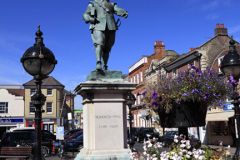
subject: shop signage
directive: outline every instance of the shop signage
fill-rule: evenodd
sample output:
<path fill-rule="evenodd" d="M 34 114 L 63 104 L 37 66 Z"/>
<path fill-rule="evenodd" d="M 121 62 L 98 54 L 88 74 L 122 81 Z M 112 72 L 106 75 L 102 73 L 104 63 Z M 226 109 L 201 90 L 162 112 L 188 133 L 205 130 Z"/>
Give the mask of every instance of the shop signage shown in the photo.
<path fill-rule="evenodd" d="M 83 113 L 83 110 L 74 110 L 74 113 Z"/>
<path fill-rule="evenodd" d="M 7 119 L 0 119 L 0 123 L 23 123 L 24 120 L 22 119 L 9 119 L 5 118 Z"/>
<path fill-rule="evenodd" d="M 64 127 L 56 127 L 56 139 L 63 140 L 64 140 Z"/>
<path fill-rule="evenodd" d="M 232 104 L 224 104 L 223 107 L 223 111 L 226 111 L 233 110 L 234 105 Z"/>

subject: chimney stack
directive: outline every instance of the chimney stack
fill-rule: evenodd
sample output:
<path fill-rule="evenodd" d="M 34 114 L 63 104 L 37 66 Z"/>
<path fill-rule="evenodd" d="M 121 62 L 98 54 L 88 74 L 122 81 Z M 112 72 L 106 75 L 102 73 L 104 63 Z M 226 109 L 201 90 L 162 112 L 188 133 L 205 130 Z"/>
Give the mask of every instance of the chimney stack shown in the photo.
<path fill-rule="evenodd" d="M 191 51 L 195 50 L 195 48 L 191 47 L 190 50 Z"/>
<path fill-rule="evenodd" d="M 163 58 L 164 56 L 165 58 L 165 47 L 163 43 L 163 41 L 155 41 L 154 50 L 156 54 L 156 59 L 160 59 L 159 60 Z"/>
<path fill-rule="evenodd" d="M 220 28 L 219 23 L 217 23 L 216 26 L 215 30 L 214 28 L 215 36 L 218 35 L 228 35 L 227 28 L 224 28 L 224 23 L 223 25 L 222 23 Z"/>

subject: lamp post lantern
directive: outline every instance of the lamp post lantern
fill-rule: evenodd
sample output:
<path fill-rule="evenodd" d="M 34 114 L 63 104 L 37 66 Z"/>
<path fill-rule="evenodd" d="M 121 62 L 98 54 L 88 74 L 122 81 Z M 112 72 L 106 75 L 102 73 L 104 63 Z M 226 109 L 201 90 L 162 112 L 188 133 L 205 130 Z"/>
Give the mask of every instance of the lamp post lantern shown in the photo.
<path fill-rule="evenodd" d="M 229 50 L 228 54 L 225 55 L 220 65 L 220 68 L 223 73 L 224 74 L 229 75 L 227 74 L 231 74 L 236 82 L 240 81 L 239 80 L 240 72 L 240 56 L 237 52 L 236 50 L 235 41 L 233 40 L 233 36 L 231 36 L 231 40 L 229 41 L 230 47 L 229 45 Z M 240 124 L 239 120 L 240 116 L 239 111 L 239 103 L 240 105 L 239 97 L 233 95 L 234 102 L 233 100 L 232 104 L 234 105 L 234 114 L 236 125 L 235 124 L 237 133 L 236 136 L 237 140 L 236 147 L 236 151 L 233 157 L 233 159 L 239 159 L 240 157 Z M 234 84 L 233 82 L 233 93 L 237 93 L 237 84 Z"/>
<path fill-rule="evenodd" d="M 36 160 L 42 160 L 41 146 L 42 142 L 41 130 L 42 112 L 44 112 L 45 111 L 40 109 L 44 104 L 46 100 L 46 97 L 42 94 L 41 89 L 42 79 L 43 79 L 52 72 L 57 62 L 53 53 L 47 48 L 45 46 L 43 42 L 43 38 L 41 37 L 43 34 L 40 30 L 40 26 L 39 24 L 38 29 L 38 30 L 35 35 L 36 35 L 35 42 L 34 46 L 31 47 L 27 49 L 20 60 L 26 72 L 33 76 L 34 76 L 36 87 L 36 92 L 31 98 L 31 100 L 36 109 L 35 110 L 35 127 L 34 148 L 34 152 L 33 159 Z"/>
<path fill-rule="evenodd" d="M 129 115 L 128 113 L 129 117 L 129 136 L 127 140 L 128 144 L 129 144 L 130 148 L 132 151 L 133 153 L 133 147 L 135 143 L 134 138 L 132 136 L 132 125 L 133 115 L 131 111 L 132 104 L 133 105 L 134 105 L 136 100 L 135 96 L 129 91 L 126 95 L 126 104 L 128 105 L 129 111 Z"/>

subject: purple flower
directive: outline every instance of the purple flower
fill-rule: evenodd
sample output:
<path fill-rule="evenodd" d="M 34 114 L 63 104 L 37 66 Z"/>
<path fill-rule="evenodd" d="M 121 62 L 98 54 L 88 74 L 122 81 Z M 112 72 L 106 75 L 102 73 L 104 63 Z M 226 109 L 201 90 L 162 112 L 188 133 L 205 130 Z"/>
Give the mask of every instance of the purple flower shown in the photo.
<path fill-rule="evenodd" d="M 237 82 L 236 82 L 231 74 L 229 76 L 229 82 L 233 85 L 237 86 Z"/>
<path fill-rule="evenodd" d="M 162 96 L 159 96 L 159 102 L 163 101 L 162 100 Z"/>
<path fill-rule="evenodd" d="M 156 107 L 158 106 L 158 102 L 157 101 L 153 101 L 152 104 L 155 108 Z"/>
<path fill-rule="evenodd" d="M 194 69 L 196 70 L 196 67 L 194 65 L 190 64 L 189 66 Z"/>
<path fill-rule="evenodd" d="M 146 91 L 141 94 L 144 95 L 148 92 Z"/>
<path fill-rule="evenodd" d="M 197 67 L 196 72 L 197 73 L 202 74 L 201 69 L 200 71 Z"/>
<path fill-rule="evenodd" d="M 233 77 L 230 73 L 229 75 L 229 80 L 231 81 L 235 79 Z"/>
<path fill-rule="evenodd" d="M 239 93 L 234 93 L 233 96 L 234 98 L 239 99 Z"/>
<path fill-rule="evenodd" d="M 137 96 L 141 95 L 138 91 Z"/>
<path fill-rule="evenodd" d="M 157 98 L 158 94 L 154 91 L 152 94 L 152 98 L 155 99 Z"/>
<path fill-rule="evenodd" d="M 180 104 L 184 101 L 182 99 L 178 101 L 178 104 Z"/>
<path fill-rule="evenodd" d="M 206 100 L 207 99 L 211 96 L 210 95 L 207 91 L 204 98 Z"/>

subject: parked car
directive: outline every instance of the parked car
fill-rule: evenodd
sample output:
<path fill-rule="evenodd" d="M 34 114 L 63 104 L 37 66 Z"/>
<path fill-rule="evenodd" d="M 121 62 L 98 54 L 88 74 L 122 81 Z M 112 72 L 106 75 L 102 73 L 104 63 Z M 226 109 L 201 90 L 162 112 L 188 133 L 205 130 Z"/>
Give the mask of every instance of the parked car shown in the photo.
<path fill-rule="evenodd" d="M 160 138 L 160 142 L 161 141 L 163 146 L 166 147 L 167 145 L 171 145 L 174 141 L 174 136 L 177 135 L 178 135 L 178 131 L 170 131 L 168 132 Z M 195 140 L 199 143 L 197 144 L 201 146 L 201 141 L 196 138 L 193 139 Z M 190 139 L 192 135 L 189 133 L 188 134 L 189 139 Z"/>
<path fill-rule="evenodd" d="M 79 131 L 72 135 L 67 139 L 65 140 L 68 141 L 72 139 L 74 139 L 78 137 L 83 134 L 83 130 L 81 131 Z"/>
<path fill-rule="evenodd" d="M 51 139 L 55 141 L 56 141 L 56 135 L 55 135 L 52 133 L 46 130 L 42 130 L 42 139 Z M 20 132 L 18 131 L 25 132 L 23 131 L 30 132 L 35 132 L 35 127 L 25 127 L 23 128 L 16 128 L 11 131 L 14 132 Z"/>
<path fill-rule="evenodd" d="M 68 139 L 69 137 L 77 132 L 84 130 L 82 129 L 78 128 L 80 129 L 73 129 L 65 132 L 64 135 L 64 139 Z"/>
<path fill-rule="evenodd" d="M 155 128 L 151 127 L 142 127 L 138 130 L 137 131 L 135 136 L 137 140 L 137 142 L 141 142 L 143 140 L 152 139 L 153 137 L 158 138 L 159 138 L 159 133 Z"/>
<path fill-rule="evenodd" d="M 135 140 L 136 138 L 136 132 L 140 129 L 137 127 L 132 127 L 132 136 Z M 127 134 L 129 138 L 130 130 L 129 132 L 129 127 L 127 127 Z"/>
<path fill-rule="evenodd" d="M 20 144 L 21 146 L 25 146 L 25 147 L 29 146 L 33 146 L 34 142 L 34 137 L 35 133 L 32 131 L 15 131 L 13 132 L 5 132 L 1 140 L 0 147 L 14 147 Z M 53 148 L 54 140 L 50 139 L 42 139 L 42 151 L 44 156 L 50 155 L 53 151 Z"/>
<path fill-rule="evenodd" d="M 65 146 L 66 150 L 76 150 L 80 151 L 83 147 L 83 134 L 80 135 L 74 138 L 66 140 L 65 142 Z"/>

